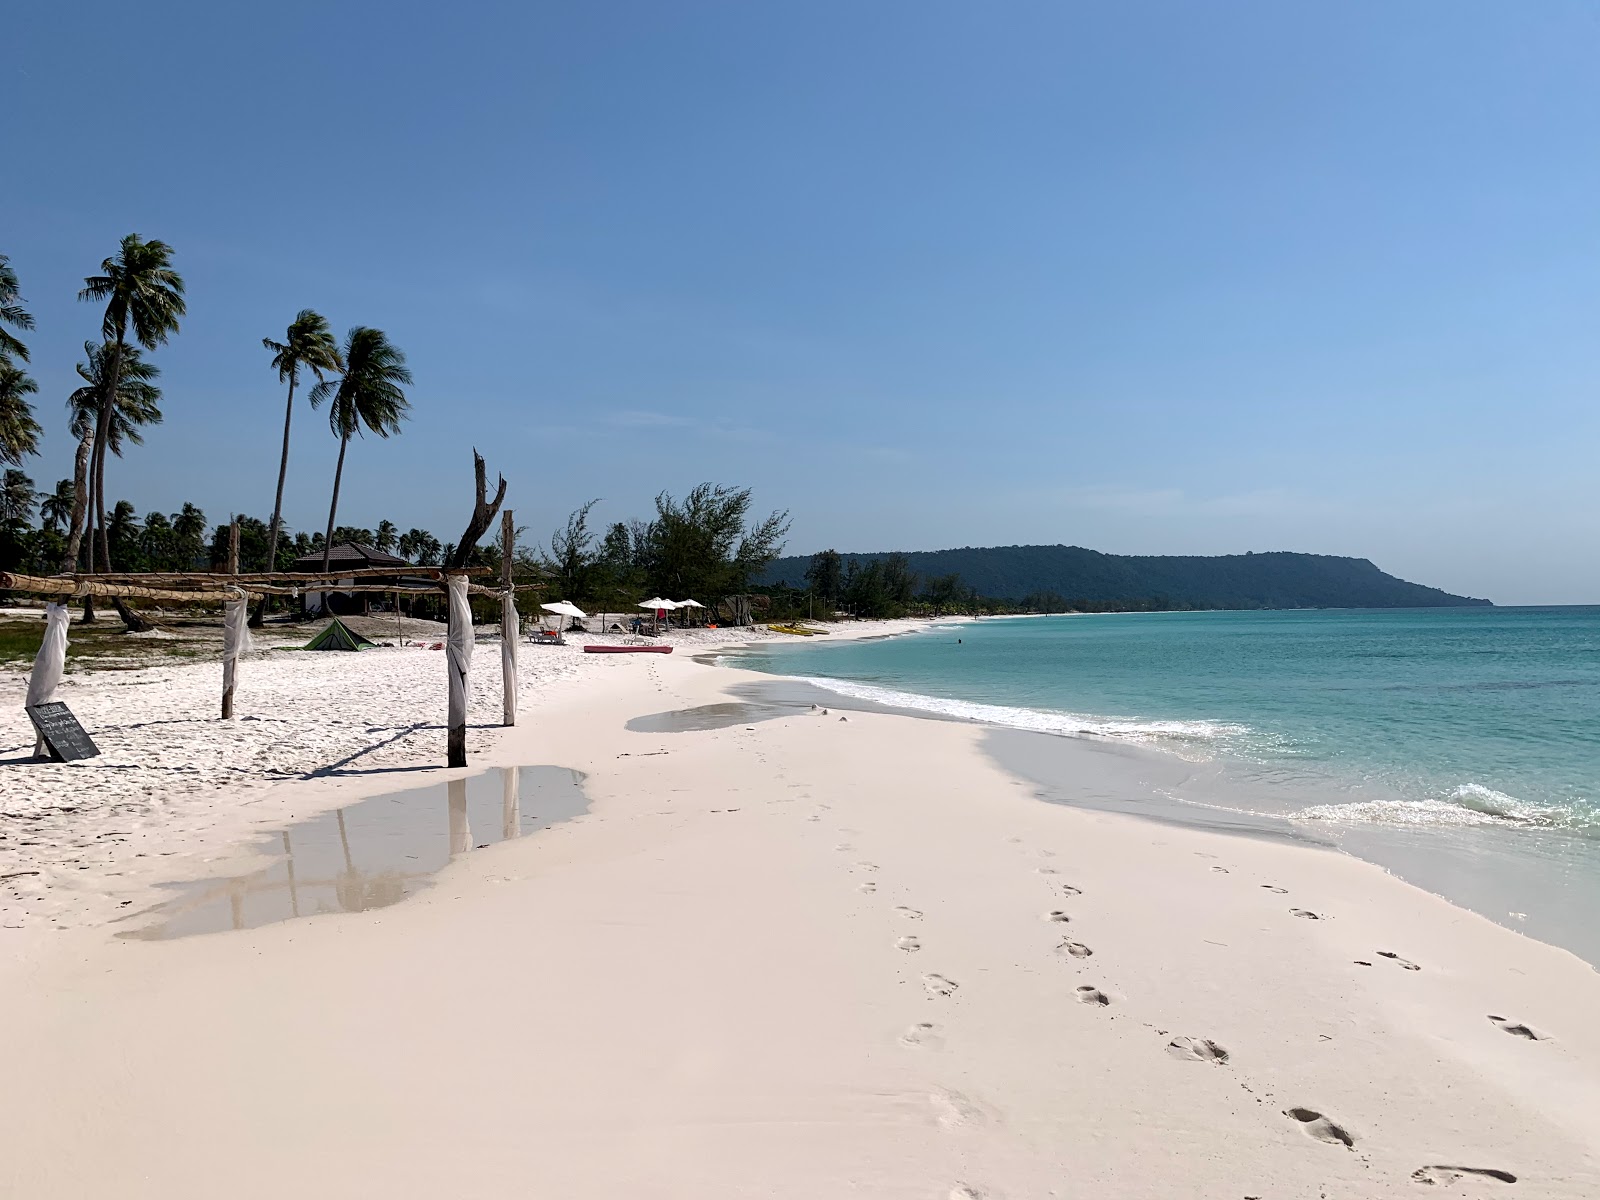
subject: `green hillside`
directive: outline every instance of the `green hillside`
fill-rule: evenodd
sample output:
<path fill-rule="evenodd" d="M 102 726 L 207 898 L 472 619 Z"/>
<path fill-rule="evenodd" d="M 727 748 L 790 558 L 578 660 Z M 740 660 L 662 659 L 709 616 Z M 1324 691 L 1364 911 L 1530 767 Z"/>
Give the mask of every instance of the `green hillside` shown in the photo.
<path fill-rule="evenodd" d="M 1491 601 L 1459 596 L 1388 575 L 1367 559 L 1285 552 L 1221 556 L 1123 556 L 1058 545 L 973 548 L 904 553 L 909 566 L 923 581 L 958 573 L 962 584 L 982 596 L 1021 601 L 1030 598 L 1047 601 L 1042 607 L 1094 607 L 1232 609 L 1335 607 L 1364 608 L 1431 607 L 1489 605 Z M 777 560 L 761 577 L 765 584 L 786 583 L 803 589 L 809 557 L 794 556 Z M 860 563 L 888 559 L 893 552 L 843 555 Z"/>

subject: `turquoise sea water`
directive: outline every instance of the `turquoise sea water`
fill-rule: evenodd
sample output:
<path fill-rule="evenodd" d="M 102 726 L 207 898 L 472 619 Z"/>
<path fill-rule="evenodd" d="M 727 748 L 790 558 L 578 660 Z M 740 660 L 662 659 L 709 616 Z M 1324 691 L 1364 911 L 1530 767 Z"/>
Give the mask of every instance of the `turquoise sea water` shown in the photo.
<path fill-rule="evenodd" d="M 1194 759 L 1220 759 L 1303 799 L 1362 806 L 1344 814 L 1319 814 L 1351 821 L 1546 827 L 1600 832 L 1600 607 L 1362 611 L 1233 612 L 1072 616 L 956 624 L 905 637 L 830 645 L 770 645 L 753 649 L 739 665 L 808 678 L 857 697 L 1046 732 L 1087 734 L 1145 744 Z"/>
<path fill-rule="evenodd" d="M 845 698 L 997 726 L 987 745 L 1003 759 L 1024 730 L 1079 737 L 1153 752 L 1170 767 L 1143 771 L 1125 798 L 1093 791 L 1079 758 L 1063 757 L 1060 769 L 1029 774 L 1047 799 L 1332 844 L 1512 927 L 1556 943 L 1600 963 L 1600 607 L 1094 615 L 954 623 L 903 637 L 831 644 L 762 643 L 739 655 L 736 665 L 806 679 Z"/>

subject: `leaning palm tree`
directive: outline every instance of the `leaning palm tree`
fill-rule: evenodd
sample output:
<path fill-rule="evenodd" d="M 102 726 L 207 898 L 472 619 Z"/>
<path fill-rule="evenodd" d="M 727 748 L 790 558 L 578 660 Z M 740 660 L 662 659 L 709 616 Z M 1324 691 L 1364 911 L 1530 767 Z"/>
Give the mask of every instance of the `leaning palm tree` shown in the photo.
<path fill-rule="evenodd" d="M 344 370 L 344 363 L 338 347 L 325 318 L 311 309 L 302 309 L 288 328 L 284 343 L 263 338 L 263 347 L 275 353 L 270 365 L 277 371 L 280 382 L 288 385 L 284 434 L 275 502 L 269 530 L 268 570 L 275 570 L 281 525 L 281 509 L 289 456 L 293 401 L 301 369 L 306 367 L 315 374 L 319 383 L 326 383 L 326 376 Z M 261 623 L 266 601 L 264 596 L 250 622 L 256 625 Z"/>
<path fill-rule="evenodd" d="M 114 345 L 85 342 L 86 361 L 77 365 L 77 373 L 85 383 L 70 395 L 67 402 L 70 416 L 69 429 L 78 440 L 67 545 L 60 571 L 75 572 L 87 519 L 93 444 L 100 427 L 101 404 L 109 386 L 116 352 Z M 163 417 L 160 409 L 161 391 L 154 381 L 160 376 L 159 368 L 144 361 L 137 346 L 124 346 L 121 352 L 111 416 L 104 424 L 107 447 L 120 458 L 124 443 L 142 444 L 141 426 L 160 423 Z"/>
<path fill-rule="evenodd" d="M 405 355 L 388 341 L 382 330 L 356 326 L 349 331 L 343 351 L 344 373 L 340 381 L 322 380 L 312 389 L 311 402 L 314 408 L 330 400 L 330 426 L 341 441 L 323 550 L 323 572 L 328 571 L 344 461 L 350 437 L 369 429 L 383 438 L 398 433 L 410 407 L 402 386 L 411 384 L 413 378 L 405 365 Z"/>
<path fill-rule="evenodd" d="M 26 346 L 3 326 L 10 325 L 21 330 L 30 330 L 34 328 L 33 317 L 22 307 L 18 279 L 6 255 L 0 255 L 0 359 L 15 359 L 27 364 L 29 357 Z"/>
<path fill-rule="evenodd" d="M 106 450 L 116 413 L 120 383 L 130 330 L 138 344 L 151 351 L 179 329 L 179 319 L 186 314 L 183 278 L 171 267 L 172 248 L 159 240 L 143 241 L 136 233 L 123 237 L 118 253 L 102 262 L 100 275 L 87 277 L 78 299 L 106 303 L 101 332 L 111 354 L 103 372 L 103 392 L 96 415 L 90 481 L 94 492 L 92 510 L 97 530 L 102 570 L 111 570 L 105 525 L 103 476 Z"/>
<path fill-rule="evenodd" d="M 38 391 L 36 382 L 8 359 L 0 354 L 0 461 L 19 466 L 24 456 L 37 453 L 38 440 L 42 431 L 27 396 Z"/>

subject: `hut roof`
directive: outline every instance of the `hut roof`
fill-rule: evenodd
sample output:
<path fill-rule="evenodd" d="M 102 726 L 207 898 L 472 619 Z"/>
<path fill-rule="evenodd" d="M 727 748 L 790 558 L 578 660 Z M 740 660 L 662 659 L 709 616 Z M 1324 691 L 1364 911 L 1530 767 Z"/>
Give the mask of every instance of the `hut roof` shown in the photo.
<path fill-rule="evenodd" d="M 345 568 L 349 569 L 394 566 L 408 569 L 413 565 L 404 559 L 378 550 L 370 545 L 350 542 L 335 543 L 328 554 L 329 569 Z M 292 569 L 296 571 L 321 571 L 323 567 L 323 554 L 319 551 L 294 560 Z"/>

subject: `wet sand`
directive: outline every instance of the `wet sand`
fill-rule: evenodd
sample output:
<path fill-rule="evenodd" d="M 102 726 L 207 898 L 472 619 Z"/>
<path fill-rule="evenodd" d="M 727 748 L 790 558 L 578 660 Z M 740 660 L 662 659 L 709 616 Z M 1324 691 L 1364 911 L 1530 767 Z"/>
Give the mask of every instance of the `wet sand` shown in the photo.
<path fill-rule="evenodd" d="M 586 673 L 500 742 L 486 765 L 547 764 L 582 773 L 588 810 L 527 836 L 454 857 L 424 889 L 390 906 L 155 942 L 115 938 L 109 927 L 16 931 L 0 975 L 7 1008 L 0 1049 L 21 1085 L 0 1093 L 0 1194 L 153 1197 L 321 1195 L 654 1197 L 855 1195 L 948 1198 L 1047 1196 L 1370 1197 L 1439 1194 L 1586 1197 L 1599 1191 L 1600 977 L 1569 954 L 1521 937 L 1347 856 L 1314 846 L 1039 802 L 1038 784 L 1000 768 L 977 726 L 831 707 L 727 724 L 631 732 L 635 719 L 750 703 L 755 678 L 673 657 L 641 656 Z M 333 808 L 330 780 L 304 783 L 307 808 Z M 1115 763 L 1094 787 L 1115 790 Z"/>

